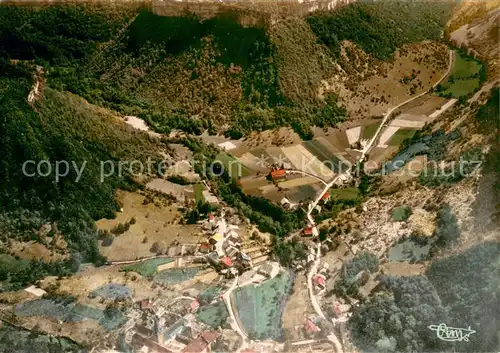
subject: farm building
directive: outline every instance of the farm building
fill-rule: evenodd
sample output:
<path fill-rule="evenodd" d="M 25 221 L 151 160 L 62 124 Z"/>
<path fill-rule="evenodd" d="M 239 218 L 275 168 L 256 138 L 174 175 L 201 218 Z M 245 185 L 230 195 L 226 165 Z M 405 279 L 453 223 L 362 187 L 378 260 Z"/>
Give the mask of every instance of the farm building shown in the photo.
<path fill-rule="evenodd" d="M 324 275 L 320 274 L 316 274 L 313 279 L 313 283 L 316 287 L 316 288 L 321 290 L 325 288 L 326 284 L 326 278 Z"/>
<path fill-rule="evenodd" d="M 271 171 L 270 176 L 272 180 L 276 180 L 281 179 L 286 177 L 286 173 L 285 169 L 281 168 L 282 169 L 279 169 Z"/>

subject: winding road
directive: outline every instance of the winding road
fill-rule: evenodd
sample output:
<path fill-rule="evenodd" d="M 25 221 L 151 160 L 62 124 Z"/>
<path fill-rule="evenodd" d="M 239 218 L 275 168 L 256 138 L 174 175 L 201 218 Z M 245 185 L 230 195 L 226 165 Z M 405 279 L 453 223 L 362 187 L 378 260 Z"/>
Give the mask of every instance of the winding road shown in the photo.
<path fill-rule="evenodd" d="M 412 97 L 392 108 L 386 113 L 376 132 L 367 145 L 363 148 L 361 155 L 355 165 L 362 163 L 374 144 L 393 113 L 403 106 L 429 93 L 428 91 L 425 91 Z M 317 315 L 325 319 L 327 319 L 321 308 L 314 293 L 312 282 L 312 278 L 317 272 L 321 258 L 320 244 L 318 244 L 315 261 L 308 274 L 307 278 L 307 282 L 310 299 L 313 307 Z M 348 180 L 352 178 L 352 170 L 347 170 L 347 171 L 334 177 L 331 181 L 327 183 L 314 202 L 310 205 L 306 216 L 311 226 L 316 227 L 315 221 L 311 214 L 323 196 L 339 179 L 344 178 Z M 447 70 L 440 80 L 433 85 L 433 89 L 444 80 L 449 74 L 453 66 L 454 58 L 454 51 L 450 49 L 449 52 L 449 60 Z M 342 346 L 336 335 L 332 332 L 328 337 L 330 341 L 334 344 L 336 353 L 343 353 Z"/>

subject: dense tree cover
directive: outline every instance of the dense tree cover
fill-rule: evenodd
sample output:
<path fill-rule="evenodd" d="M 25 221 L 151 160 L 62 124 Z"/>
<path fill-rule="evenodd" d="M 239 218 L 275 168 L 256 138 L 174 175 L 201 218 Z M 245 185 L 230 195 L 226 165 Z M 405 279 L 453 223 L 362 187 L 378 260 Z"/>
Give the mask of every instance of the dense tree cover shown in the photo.
<path fill-rule="evenodd" d="M 104 217 L 114 217 L 114 213 L 118 208 L 114 198 L 114 192 L 117 187 L 135 188 L 128 169 L 124 168 L 122 174 L 116 173 L 101 181 L 101 162 L 108 161 L 114 164 L 121 160 L 144 160 L 148 156 L 156 156 L 157 143 L 143 134 L 139 134 L 124 126 L 116 124 L 115 117 L 91 107 L 80 99 L 69 94 L 63 94 L 46 88 L 43 102 L 36 104 L 35 110 L 27 104 L 26 99 L 31 84 L 33 67 L 20 63 L 14 66 L 4 60 L 2 64 L 0 106 L 0 148 L 3 157 L 0 166 L 0 217 L 5 221 L 1 227 L 6 232 L 1 236 L 23 240 L 36 240 L 36 232 L 43 223 L 56 223 L 59 230 L 64 236 L 73 261 L 63 264 L 44 265 L 40 262 L 30 264 L 30 270 L 9 277 L 13 285 L 22 285 L 47 273 L 62 274 L 62 268 L 76 271 L 81 261 L 104 262 L 97 249 L 97 233 L 94 220 Z M 68 161 L 68 174 L 56 182 L 54 173 L 57 161 Z M 40 161 L 48 161 L 38 173 L 36 167 Z M 30 160 L 34 162 L 23 171 L 23 164 Z M 82 171 L 80 177 L 74 165 Z"/>
<path fill-rule="evenodd" d="M 431 283 L 423 276 L 415 277 L 385 277 L 381 279 L 387 291 L 377 294 L 355 311 L 349 323 L 355 345 L 364 351 L 391 352 L 410 352 L 414 351 L 421 352 L 438 351 L 445 346 L 443 341 L 438 340 L 434 332 L 430 331 L 426 326 L 446 321 L 446 310 L 441 304 L 435 289 Z"/>
<path fill-rule="evenodd" d="M 289 101 L 279 89 L 274 46 L 269 37 L 265 25 L 242 26 L 235 13 L 223 13 L 213 18 L 203 20 L 190 13 L 175 17 L 158 16 L 144 8 L 138 11 L 136 4 L 104 11 L 89 6 L 69 5 L 61 6 L 41 6 L 35 9 L 26 7 L 4 7 L 0 18 L 1 57 L 25 60 L 35 60 L 46 68 L 49 85 L 54 88 L 67 90 L 82 96 L 91 102 L 131 115 L 136 115 L 146 120 L 156 131 L 169 133 L 172 129 L 180 129 L 190 133 L 225 131 L 235 138 L 253 131 L 285 126 L 291 126 L 304 137 L 311 137 L 311 125 L 328 126 L 342 121 L 346 112 L 333 100 L 312 102 Z"/>
<path fill-rule="evenodd" d="M 435 236 L 437 237 L 436 242 L 437 245 L 443 247 L 448 247 L 454 243 L 459 239 L 460 235 L 460 230 L 458 226 L 457 218 L 453 214 L 451 209 L 449 205 L 443 204 L 438 211 L 436 217 L 436 225 Z"/>
<path fill-rule="evenodd" d="M 485 158 L 484 169 L 487 173 L 492 173 L 495 177 L 495 192 L 497 196 L 496 200 L 500 199 L 500 88 L 496 87 L 491 90 L 489 99 L 486 104 L 480 107 L 476 114 L 476 119 L 479 124 L 481 132 L 482 132 L 490 136 L 490 149 Z M 500 224 L 500 208 L 497 208 L 496 217 L 497 224 Z"/>
<path fill-rule="evenodd" d="M 7 352 L 30 353 L 34 351 L 34 347 L 36 347 L 36 351 L 42 353 L 81 353 L 88 352 L 89 350 L 80 346 L 75 342 L 67 338 L 50 335 L 45 335 L 40 332 L 36 325 L 31 331 L 3 323 L 1 324 L 0 331 L 0 351 Z"/>
<path fill-rule="evenodd" d="M 277 236 L 272 236 L 272 244 L 273 254 L 279 259 L 280 263 L 284 266 L 292 266 L 294 260 L 303 260 L 307 258 L 308 253 L 306 245 L 295 238 L 292 238 L 290 241 L 286 242 Z"/>
<path fill-rule="evenodd" d="M 327 46 L 336 57 L 340 54 L 340 42 L 344 40 L 352 41 L 361 47 L 365 52 L 373 54 L 378 59 L 388 59 L 396 49 L 404 44 L 421 41 L 427 39 L 439 40 L 444 27 L 453 7 L 453 3 L 437 2 L 379 1 L 375 2 L 361 2 L 346 6 L 332 12 L 316 13 L 309 16 L 308 21 L 319 40 Z"/>
<path fill-rule="evenodd" d="M 3 6 L 0 15 L 0 57 L 24 60 L 36 60 L 45 61 L 59 65 L 69 65 L 72 61 L 82 59 L 92 54 L 97 48 L 98 44 L 110 40 L 114 34 L 133 12 L 133 7 L 109 7 L 103 4 L 95 4 L 87 7 L 84 14 L 81 6 L 42 6 L 36 7 L 12 6 Z"/>
<path fill-rule="evenodd" d="M 500 346 L 498 330 L 500 287 L 500 242 L 489 242 L 476 245 L 461 253 L 432 262 L 425 276 L 405 277 L 381 276 L 381 291 L 359 307 L 354 313 L 349 323 L 355 345 L 365 351 L 389 352 L 432 351 L 447 351 L 451 349 L 462 352 L 488 352 L 498 350 Z M 452 327 L 470 328 L 477 332 L 469 336 L 469 342 L 464 341 L 455 344 L 438 340 L 436 332 L 428 329 L 428 325 L 438 325 L 440 322 Z"/>
<path fill-rule="evenodd" d="M 486 352 L 497 351 L 500 347 L 500 338 L 498 334 L 498 329 L 500 314 L 500 242 L 486 242 L 472 247 L 464 252 L 432 263 L 426 274 L 436 289 L 443 304 L 448 310 L 450 326 L 459 327 L 470 327 L 477 332 L 469 337 L 470 342 L 466 344 L 456 345 L 454 350 L 463 352 L 472 351 L 481 351 Z"/>

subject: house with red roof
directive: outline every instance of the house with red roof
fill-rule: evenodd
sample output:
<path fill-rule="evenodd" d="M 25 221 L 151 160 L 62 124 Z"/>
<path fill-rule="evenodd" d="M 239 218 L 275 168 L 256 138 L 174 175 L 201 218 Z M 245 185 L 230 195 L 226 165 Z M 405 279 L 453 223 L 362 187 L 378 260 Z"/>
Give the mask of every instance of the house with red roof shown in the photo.
<path fill-rule="evenodd" d="M 285 169 L 281 168 L 282 169 L 278 169 L 271 171 L 270 175 L 273 180 L 285 178 L 286 177 L 286 173 Z"/>
<path fill-rule="evenodd" d="M 307 237 L 313 236 L 313 227 L 307 227 L 305 228 L 304 228 L 302 232 L 302 236 Z"/>
<path fill-rule="evenodd" d="M 219 261 L 223 264 L 223 265 L 227 267 L 231 267 L 233 264 L 232 260 L 227 256 L 226 256 L 224 257 Z"/>
<path fill-rule="evenodd" d="M 304 325 L 304 330 L 305 330 L 307 334 L 313 334 L 321 331 L 321 330 L 311 319 L 307 319 Z"/>
<path fill-rule="evenodd" d="M 316 274 L 313 278 L 313 284 L 320 290 L 325 288 L 326 286 L 326 278 L 324 275 L 320 274 Z"/>
<path fill-rule="evenodd" d="M 207 332 L 204 332 L 194 340 L 189 343 L 182 351 L 182 353 L 204 353 L 211 352 L 211 345 L 216 339 L 220 335 L 216 332 L 205 331 Z"/>

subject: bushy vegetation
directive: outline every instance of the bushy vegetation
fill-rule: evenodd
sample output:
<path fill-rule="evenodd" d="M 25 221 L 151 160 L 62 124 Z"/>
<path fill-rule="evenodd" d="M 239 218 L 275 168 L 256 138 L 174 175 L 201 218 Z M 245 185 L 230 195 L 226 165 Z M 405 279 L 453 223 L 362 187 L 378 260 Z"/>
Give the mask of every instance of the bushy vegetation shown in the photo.
<path fill-rule="evenodd" d="M 404 221 L 408 219 L 411 214 L 411 209 L 412 208 L 407 205 L 404 205 L 396 207 L 392 210 L 392 215 L 391 217 L 393 221 Z"/>
<path fill-rule="evenodd" d="M 36 327 L 30 331 L 12 326 L 2 322 L 0 329 L 0 351 L 4 352 L 33 353 L 33 347 L 36 347 L 37 352 L 60 353 L 81 353 L 88 352 L 88 350 L 81 347 L 75 342 L 66 338 L 42 334 Z"/>
<path fill-rule="evenodd" d="M 344 7 L 332 12 L 316 13 L 308 17 L 308 22 L 319 40 L 327 46 L 336 57 L 340 55 L 340 42 L 344 40 L 352 41 L 361 47 L 366 53 L 370 53 L 379 59 L 388 59 L 396 49 L 404 44 L 430 39 L 439 40 L 441 33 L 454 4 L 441 2 L 376 1 L 378 2 L 360 2 Z"/>
<path fill-rule="evenodd" d="M 448 204 L 443 204 L 440 208 L 437 213 L 436 220 L 436 225 L 435 236 L 437 237 L 436 244 L 442 247 L 446 247 L 451 245 L 459 239 L 460 235 L 460 230 L 458 226 L 457 218 L 453 214 L 451 209 Z"/>
<path fill-rule="evenodd" d="M 345 297 L 346 296 L 358 297 L 359 295 L 358 291 L 359 287 L 358 282 L 356 277 L 360 272 L 365 271 L 369 273 L 374 273 L 378 271 L 379 267 L 379 261 L 377 256 L 371 253 L 364 252 L 359 254 L 354 258 L 343 265 L 341 272 L 341 279 L 335 283 L 334 291 L 337 295 Z"/>
<path fill-rule="evenodd" d="M 276 236 L 272 236 L 272 244 L 273 254 L 278 258 L 281 265 L 288 267 L 292 266 L 294 260 L 306 260 L 308 253 L 307 247 L 303 243 L 298 241 L 294 238 L 286 243 L 280 238 Z"/>

